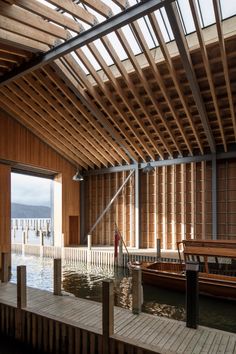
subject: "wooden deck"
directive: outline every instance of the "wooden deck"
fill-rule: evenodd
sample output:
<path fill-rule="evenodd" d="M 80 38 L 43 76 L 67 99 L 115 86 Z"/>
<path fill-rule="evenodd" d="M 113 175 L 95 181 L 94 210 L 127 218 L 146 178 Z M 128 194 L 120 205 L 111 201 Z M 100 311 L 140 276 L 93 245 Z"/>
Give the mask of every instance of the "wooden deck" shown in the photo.
<path fill-rule="evenodd" d="M 186 328 L 185 324 L 186 323 L 142 313 L 139 315 L 133 315 L 131 311 L 115 307 L 115 325 L 113 338 L 119 342 L 119 353 L 129 353 L 122 345 L 126 344 L 132 346 L 132 345 L 144 349 L 140 351 L 130 351 L 130 353 L 148 353 L 153 352 L 157 353 L 212 354 L 231 354 L 236 353 L 236 334 L 226 332 L 212 329 L 200 326 L 198 330 L 190 329 Z M 101 335 L 102 333 L 102 304 L 84 299 L 80 299 L 69 296 L 56 296 L 49 292 L 36 289 L 28 288 L 28 305 L 24 310 L 26 314 L 33 314 L 31 321 L 32 331 L 34 331 L 36 322 L 33 318 L 39 316 L 41 319 L 41 326 L 37 324 L 37 332 L 41 331 L 41 338 L 46 337 L 49 326 L 44 335 L 43 321 L 46 317 L 51 322 L 61 323 L 72 326 L 91 333 Z M 0 303 L 1 329 L 10 326 L 10 320 L 4 319 L 6 310 L 2 310 L 4 305 L 14 308 L 16 307 L 16 286 L 12 284 L 0 284 Z M 96 349 L 92 350 L 93 345 L 90 343 L 89 353 L 96 353 Z M 68 349 L 68 353 L 73 352 L 72 349 Z M 55 328 L 54 339 L 57 337 Z M 86 349 L 83 349 L 82 353 L 86 353 Z M 99 344 L 94 343 L 94 347 Z M 47 349 L 43 345 L 42 349 Z M 111 349 L 111 353 L 116 351 Z M 27 336 L 31 336 L 28 332 Z"/>

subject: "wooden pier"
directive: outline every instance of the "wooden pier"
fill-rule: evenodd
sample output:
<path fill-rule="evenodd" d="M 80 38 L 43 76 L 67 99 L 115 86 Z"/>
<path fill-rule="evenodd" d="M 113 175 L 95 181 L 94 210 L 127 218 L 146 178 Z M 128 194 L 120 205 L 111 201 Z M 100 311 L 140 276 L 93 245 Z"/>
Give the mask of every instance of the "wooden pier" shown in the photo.
<path fill-rule="evenodd" d="M 102 334 L 102 304 L 84 299 L 80 299 L 69 296 L 56 296 L 49 292 L 31 288 L 27 288 L 27 307 L 22 309 L 17 308 L 17 294 L 16 285 L 1 283 L 0 288 L 0 332 L 23 341 L 38 350 L 43 350 L 49 353 L 87 354 L 104 353 L 104 342 Z M 128 353 L 139 354 L 164 353 L 205 354 L 236 354 L 236 334 L 221 331 L 200 326 L 197 330 L 187 328 L 184 322 L 172 320 L 143 313 L 135 316 L 130 310 L 114 307 L 114 334 L 109 337 L 109 354 L 124 354 Z"/>

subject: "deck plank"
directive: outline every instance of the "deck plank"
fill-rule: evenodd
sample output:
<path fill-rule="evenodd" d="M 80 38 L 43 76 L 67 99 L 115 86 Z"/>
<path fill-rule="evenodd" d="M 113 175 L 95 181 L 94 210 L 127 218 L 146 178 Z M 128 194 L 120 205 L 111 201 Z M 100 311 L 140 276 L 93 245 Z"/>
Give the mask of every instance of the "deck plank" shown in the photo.
<path fill-rule="evenodd" d="M 216 330 L 200 326 L 198 330 L 186 328 L 185 323 L 166 318 L 143 313 L 135 316 L 130 310 L 114 307 L 115 326 L 114 337 L 119 338 L 121 351 L 124 347 L 124 343 L 134 343 L 139 347 L 163 354 L 171 353 L 198 354 L 236 354 L 236 334 Z M 95 333 L 101 333 L 102 329 L 102 308 L 101 304 L 87 299 L 80 299 L 69 296 L 56 296 L 49 292 L 36 289 L 28 288 L 27 293 L 28 298 L 27 315 L 33 314 L 32 321 L 32 325 L 35 325 L 35 316 L 39 315 L 50 319 L 48 331 L 53 331 L 53 321 L 57 321 L 74 326 L 76 330 L 83 329 Z M 16 286 L 12 284 L 0 284 L 0 303 L 12 306 L 16 306 Z M 55 337 L 59 336 L 57 324 L 55 326 Z M 34 345 L 36 338 L 32 338 Z"/>

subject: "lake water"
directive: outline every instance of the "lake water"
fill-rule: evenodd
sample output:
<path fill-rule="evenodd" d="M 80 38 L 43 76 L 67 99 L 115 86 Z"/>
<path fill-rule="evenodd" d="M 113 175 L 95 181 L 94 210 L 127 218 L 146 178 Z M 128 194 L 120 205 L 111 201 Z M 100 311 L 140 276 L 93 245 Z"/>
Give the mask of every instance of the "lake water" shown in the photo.
<path fill-rule="evenodd" d="M 82 263 L 74 264 L 65 263 L 63 266 L 63 290 L 78 297 L 89 299 L 96 301 L 101 301 L 102 289 L 102 280 L 107 278 L 114 279 L 115 289 L 114 294 L 115 300 L 115 304 L 124 308 L 131 308 L 132 304 L 131 285 L 131 278 L 129 272 L 124 269 L 115 270 L 111 268 L 91 266 Z M 155 287 L 144 285 L 144 298 L 143 311 L 154 315 L 163 316 L 179 320 L 185 320 L 185 298 L 184 294 Z M 200 324 L 202 325 L 236 333 L 236 303 L 200 296 Z M 52 291 L 52 286 L 53 260 L 47 258 L 43 258 L 32 256 L 24 256 L 13 254 L 12 259 L 12 282 L 16 283 L 16 269 L 17 265 L 27 265 L 27 285 L 31 287 Z"/>

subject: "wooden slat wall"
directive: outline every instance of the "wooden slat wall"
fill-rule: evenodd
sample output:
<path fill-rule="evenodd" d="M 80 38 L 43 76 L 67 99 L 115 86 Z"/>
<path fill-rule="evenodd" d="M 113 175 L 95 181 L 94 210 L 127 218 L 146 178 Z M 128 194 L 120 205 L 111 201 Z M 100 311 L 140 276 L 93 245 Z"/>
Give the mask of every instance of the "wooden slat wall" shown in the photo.
<path fill-rule="evenodd" d="M 62 232 L 64 233 L 65 241 L 65 245 L 69 245 L 69 215 L 79 215 L 80 211 L 79 202 L 79 183 L 72 181 L 72 176 L 76 173 L 76 168 L 50 147 L 16 121 L 3 113 L 0 113 L 0 159 L 12 161 L 36 167 L 55 171 L 62 174 Z M 0 208 L 5 208 L 5 201 Z M 79 237 L 76 243 L 80 242 Z M 2 234 L 0 239 L 2 240 Z"/>
<path fill-rule="evenodd" d="M 153 173 L 141 174 L 141 190 L 142 197 L 141 218 L 142 248 L 154 248 L 156 239 L 161 237 L 161 248 L 166 249 L 176 249 L 176 242 L 185 239 L 212 239 L 212 209 L 211 205 L 212 199 L 211 187 L 212 181 L 212 171 L 210 162 L 200 162 L 188 164 L 168 166 L 156 168 Z M 122 232 L 128 246 L 134 246 L 134 182 L 132 178 L 126 187 L 104 219 L 100 223 L 93 234 L 93 244 L 113 245 L 114 225 L 115 219 Z M 236 161 L 217 161 L 218 190 L 217 197 L 218 223 L 218 238 L 231 239 L 235 237 L 236 225 L 235 221 L 236 207 Z M 86 184 L 87 202 L 86 209 L 87 213 L 86 222 L 87 230 L 91 227 L 107 203 L 121 184 L 125 177 L 125 173 L 117 173 L 108 175 L 90 176 Z M 101 203 L 102 194 L 106 199 L 106 203 Z"/>

